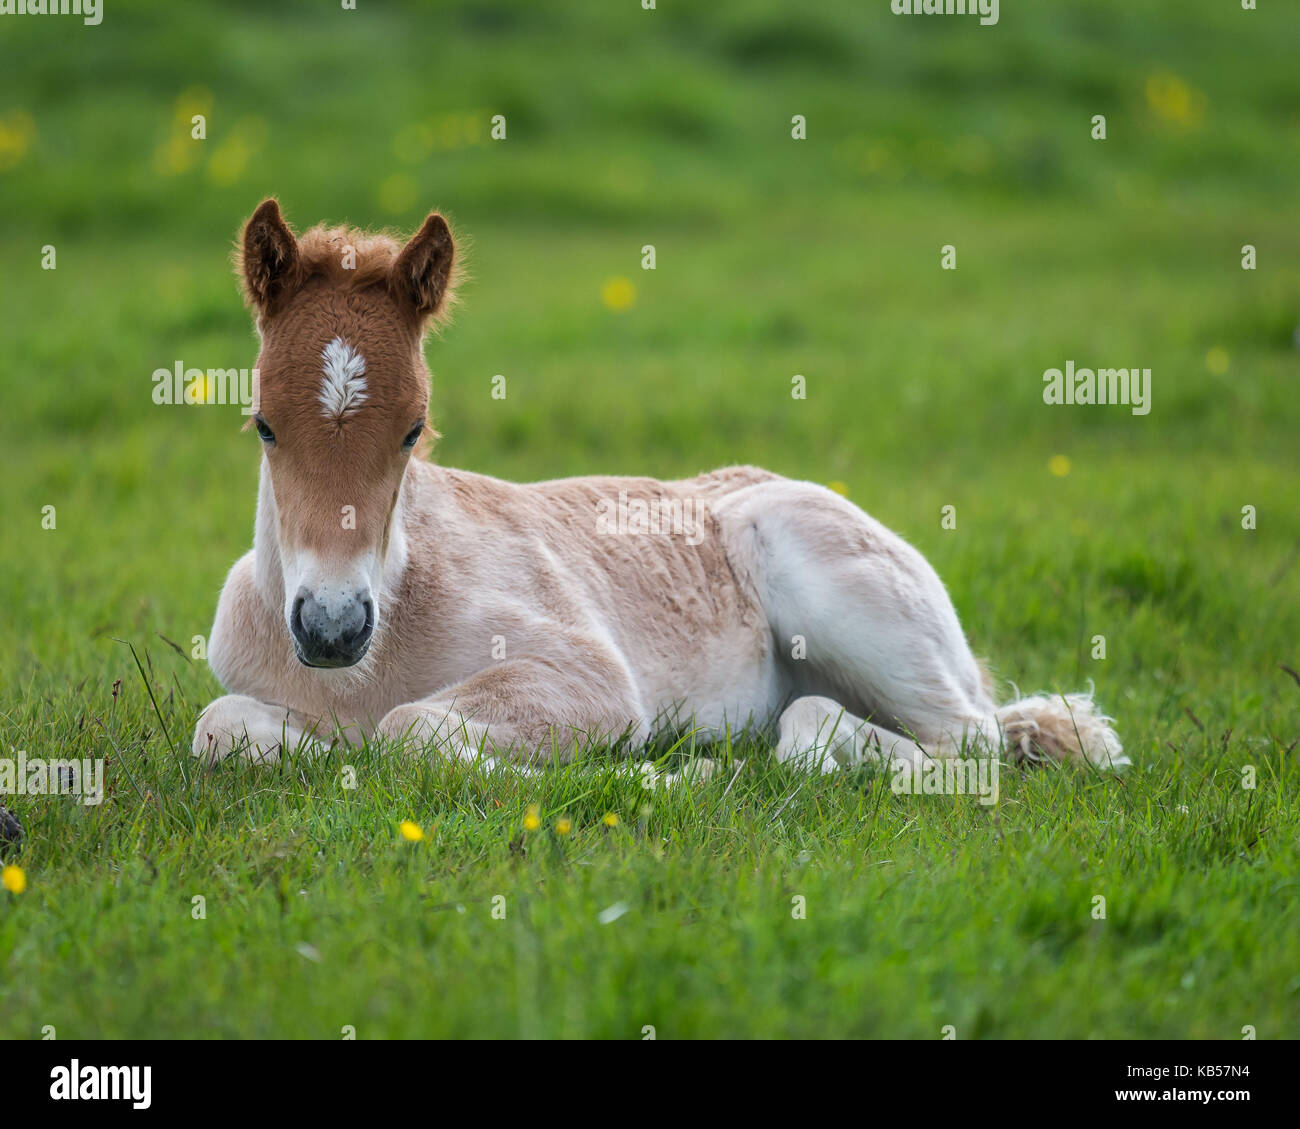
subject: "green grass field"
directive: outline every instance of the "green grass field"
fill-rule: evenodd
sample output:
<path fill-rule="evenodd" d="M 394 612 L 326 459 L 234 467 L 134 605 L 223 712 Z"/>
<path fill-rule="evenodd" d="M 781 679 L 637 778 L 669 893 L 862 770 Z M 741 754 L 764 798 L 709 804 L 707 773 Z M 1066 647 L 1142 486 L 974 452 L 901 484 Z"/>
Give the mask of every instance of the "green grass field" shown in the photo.
<path fill-rule="evenodd" d="M 761 1036 L 990 1037 L 1294 1038 L 1300 1031 L 1300 685 L 1280 665 L 1300 668 L 1299 88 L 1293 78 L 1300 11 L 1200 1 L 1003 4 L 999 25 L 890 15 L 888 0 L 693 5 L 473 3 L 163 5 L 107 0 L 103 22 L 0 16 L 0 275 L 3 483 L 0 756 L 107 758 L 105 803 L 8 796 L 28 835 L 4 860 L 26 877 L 23 893 L 0 892 L 0 1037 L 343 1037 L 645 1037 Z M 883 774 L 804 777 L 772 763 L 760 743 L 722 750 L 723 770 L 706 782 L 646 793 L 598 757 L 532 781 L 362 750 L 262 771 L 234 764 L 203 772 L 186 756 L 197 711 L 221 689 L 190 645 L 208 631 L 225 570 L 251 544 L 258 452 L 237 407 L 156 407 L 154 369 L 252 367 L 257 347 L 227 259 L 240 223 L 270 193 L 300 230 L 322 219 L 412 231 L 431 207 L 446 210 L 471 251 L 456 321 L 428 346 L 440 462 L 519 480 L 598 472 L 679 476 L 738 461 L 832 484 L 922 549 L 946 581 L 975 650 L 1024 691 L 1095 687 L 1136 765 L 1121 779 L 1071 769 L 1002 774 L 1001 801 L 895 795 Z M 1151 368 L 1152 408 L 1045 406 L 1042 372 L 1066 364 Z M 507 139 L 489 140 L 491 115 L 506 115 Z"/>

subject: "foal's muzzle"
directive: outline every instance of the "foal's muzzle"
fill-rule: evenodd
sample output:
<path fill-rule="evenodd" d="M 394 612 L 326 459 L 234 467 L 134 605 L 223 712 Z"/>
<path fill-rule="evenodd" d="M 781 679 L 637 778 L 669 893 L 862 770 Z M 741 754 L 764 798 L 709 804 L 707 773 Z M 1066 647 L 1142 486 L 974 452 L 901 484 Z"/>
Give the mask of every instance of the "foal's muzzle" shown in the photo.
<path fill-rule="evenodd" d="M 360 591 L 348 598 L 323 600 L 302 587 L 295 597 L 290 618 L 290 628 L 298 660 L 308 667 L 331 668 L 347 667 L 358 663 L 368 650 L 374 631 L 374 605 L 368 592 Z"/>

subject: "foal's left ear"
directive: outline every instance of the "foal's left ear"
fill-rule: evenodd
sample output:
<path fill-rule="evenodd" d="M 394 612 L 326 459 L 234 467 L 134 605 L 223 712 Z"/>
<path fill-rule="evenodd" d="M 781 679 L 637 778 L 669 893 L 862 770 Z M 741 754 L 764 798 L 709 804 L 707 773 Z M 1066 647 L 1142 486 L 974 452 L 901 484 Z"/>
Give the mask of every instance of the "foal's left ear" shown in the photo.
<path fill-rule="evenodd" d="M 446 220 L 439 213 L 430 213 L 420 230 L 403 249 L 391 267 L 388 280 L 390 290 L 398 300 L 409 304 L 421 318 L 445 312 L 453 289 L 453 271 L 455 256 L 454 242 Z"/>

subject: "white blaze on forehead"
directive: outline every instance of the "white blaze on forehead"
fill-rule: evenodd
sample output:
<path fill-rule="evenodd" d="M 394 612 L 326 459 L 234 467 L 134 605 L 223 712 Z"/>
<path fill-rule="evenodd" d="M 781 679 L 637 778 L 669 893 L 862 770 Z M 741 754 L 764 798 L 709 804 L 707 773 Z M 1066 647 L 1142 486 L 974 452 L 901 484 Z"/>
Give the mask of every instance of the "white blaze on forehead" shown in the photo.
<path fill-rule="evenodd" d="M 366 369 L 364 357 L 340 337 L 336 337 L 322 350 L 323 374 L 322 385 L 319 398 L 327 418 L 333 420 L 341 420 L 345 414 L 365 401 L 366 382 L 364 376 Z"/>

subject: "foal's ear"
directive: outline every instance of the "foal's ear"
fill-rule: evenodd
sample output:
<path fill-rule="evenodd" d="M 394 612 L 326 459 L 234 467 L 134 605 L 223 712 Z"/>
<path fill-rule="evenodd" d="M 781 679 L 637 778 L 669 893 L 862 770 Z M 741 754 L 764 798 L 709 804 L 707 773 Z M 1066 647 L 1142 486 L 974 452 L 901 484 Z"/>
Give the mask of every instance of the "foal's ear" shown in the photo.
<path fill-rule="evenodd" d="M 397 299 L 411 305 L 421 318 L 442 313 L 446 310 L 453 286 L 454 242 L 446 220 L 439 213 L 430 213 L 420 230 L 405 247 L 394 262 L 389 272 L 389 289 Z"/>
<path fill-rule="evenodd" d="M 297 240 L 283 218 L 276 200 L 267 198 L 257 209 L 247 223 L 243 231 L 240 267 L 247 299 L 261 312 L 269 312 L 297 286 L 300 261 Z"/>

